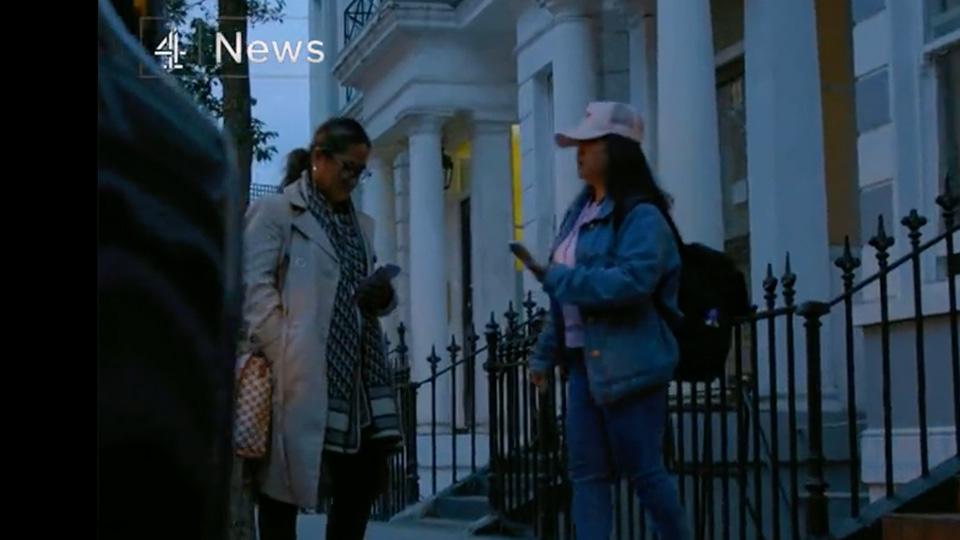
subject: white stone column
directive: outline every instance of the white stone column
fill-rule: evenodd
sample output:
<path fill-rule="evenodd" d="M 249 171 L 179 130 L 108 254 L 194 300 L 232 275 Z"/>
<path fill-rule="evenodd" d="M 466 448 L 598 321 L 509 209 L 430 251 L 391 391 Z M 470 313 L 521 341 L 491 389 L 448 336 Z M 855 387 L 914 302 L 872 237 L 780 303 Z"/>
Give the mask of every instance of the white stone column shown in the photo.
<path fill-rule="evenodd" d="M 422 380 L 431 374 L 427 360 L 433 346 L 441 360 L 440 369 L 447 364 L 447 346 L 449 342 L 447 310 L 447 282 L 444 234 L 444 178 L 441 153 L 441 132 L 445 117 L 432 114 L 417 114 L 410 118 L 409 143 L 410 177 L 409 185 L 410 207 L 409 221 L 410 307 L 410 342 L 412 372 L 416 380 Z M 437 420 L 449 419 L 449 376 L 440 377 L 437 387 Z M 418 407 L 420 424 L 429 422 L 430 386 L 421 387 Z"/>
<path fill-rule="evenodd" d="M 480 339 L 477 346 L 483 346 L 485 326 L 489 321 L 491 312 L 495 313 L 498 324 L 505 325 L 503 314 L 512 300 L 517 311 L 523 308 L 516 301 L 516 273 L 513 257 L 507 246 L 513 237 L 513 216 L 510 156 L 511 127 L 509 123 L 497 121 L 474 120 L 471 144 L 471 227 L 473 296 L 472 294 L 474 324 Z M 488 389 L 486 373 L 482 366 L 486 358 L 482 355 L 477 361 L 474 370 L 476 415 L 478 423 L 488 420 Z"/>
<path fill-rule="evenodd" d="M 721 250 L 724 242 L 715 80 L 715 65 L 709 0 L 659 1 L 656 17 L 657 24 L 658 142 L 658 157 L 659 177 L 663 187 L 674 199 L 673 216 L 686 241 L 696 241 Z"/>
<path fill-rule="evenodd" d="M 379 163 L 380 159 L 375 153 L 371 153 L 368 158 L 367 164 L 367 168 L 370 173 L 370 177 L 360 184 L 354 192 L 358 195 L 361 210 L 375 220 L 375 228 L 377 225 L 376 221 L 380 213 L 379 203 L 380 201 L 379 192 L 382 186 L 378 177 L 380 173 Z M 374 231 L 374 249 L 376 252 L 377 231 Z"/>
<path fill-rule="evenodd" d="M 309 68 L 311 85 L 309 97 L 311 131 L 328 119 L 336 115 L 339 110 L 339 84 L 331 72 L 339 51 L 338 28 L 338 16 L 343 11 L 337 9 L 337 2 L 325 0 L 321 2 L 310 0 L 308 4 L 309 24 L 311 39 L 318 39 L 323 42 L 324 61 L 316 64 L 311 64 Z"/>
<path fill-rule="evenodd" d="M 595 22 L 589 10 L 599 7 L 597 2 L 589 0 L 545 0 L 541 3 L 555 16 L 550 39 L 554 42 L 553 64 L 554 124 L 557 130 L 568 129 L 577 125 L 583 117 L 588 103 L 596 100 L 598 89 L 597 79 L 600 54 Z M 575 148 L 557 149 L 555 151 L 555 172 L 554 211 L 557 222 L 582 186 L 582 182 L 578 179 Z"/>
<path fill-rule="evenodd" d="M 364 183 L 364 211 L 373 218 L 375 225 L 374 229 L 373 248 L 376 255 L 378 266 L 397 262 L 396 221 L 392 159 L 373 153 L 368 160 L 367 166 L 372 176 Z M 396 327 L 400 320 L 397 310 L 389 316 L 381 320 L 385 331 L 392 343 L 396 343 Z M 399 289 L 398 282 L 394 281 L 394 289 Z"/>
<path fill-rule="evenodd" d="M 368 162 L 368 167 L 371 172 L 371 177 L 367 182 L 369 196 L 371 200 L 371 208 L 375 211 L 371 215 L 375 221 L 375 248 L 379 264 L 397 263 L 396 222 L 396 209 L 392 159 L 385 159 L 373 154 Z"/>
<path fill-rule="evenodd" d="M 510 124 L 502 122 L 474 121 L 471 145 L 471 228 L 474 320 L 478 334 L 482 335 L 483 327 L 489 320 L 491 311 L 495 312 L 499 321 L 511 300 L 515 300 L 516 277 L 514 268 L 513 257 L 508 248 L 508 243 L 512 240 L 513 218 L 510 158 Z"/>
<path fill-rule="evenodd" d="M 657 80 L 656 35 L 655 0 L 621 0 L 621 7 L 628 20 L 629 46 L 629 67 L 630 99 L 631 103 L 641 115 L 644 123 L 644 131 L 643 148 L 651 167 L 655 169 L 657 138 L 657 107 L 656 102 Z"/>
<path fill-rule="evenodd" d="M 409 160 L 407 150 L 401 150 L 393 160 L 393 169 L 395 204 L 396 240 L 395 255 L 397 263 L 401 268 L 401 273 L 398 277 L 398 284 L 397 291 L 399 295 L 398 318 L 409 328 L 410 322 L 410 282 L 409 249 Z"/>
<path fill-rule="evenodd" d="M 792 270 L 797 276 L 797 302 L 830 299 L 830 265 L 823 146 L 823 130 L 816 21 L 813 3 L 804 2 L 782 2 L 778 0 L 752 0 L 745 4 L 745 54 L 748 59 L 745 72 L 747 120 L 748 175 L 752 286 L 755 303 L 763 304 L 762 283 L 768 263 L 772 263 L 776 277 L 783 275 L 785 254 L 790 251 Z M 836 357 L 831 352 L 831 322 L 825 318 L 822 331 L 823 387 L 828 394 L 835 383 L 829 363 Z M 803 329 L 798 324 L 797 365 L 798 394 L 806 394 L 806 356 Z M 767 350 L 764 344 L 760 350 L 760 384 L 763 392 L 770 392 Z M 785 369 L 778 371 L 778 393 L 785 393 Z M 765 344 L 766 335 L 760 335 L 757 343 Z M 782 367 L 783 351 L 781 347 L 777 352 Z M 778 327 L 778 341 L 782 341 L 783 331 Z"/>

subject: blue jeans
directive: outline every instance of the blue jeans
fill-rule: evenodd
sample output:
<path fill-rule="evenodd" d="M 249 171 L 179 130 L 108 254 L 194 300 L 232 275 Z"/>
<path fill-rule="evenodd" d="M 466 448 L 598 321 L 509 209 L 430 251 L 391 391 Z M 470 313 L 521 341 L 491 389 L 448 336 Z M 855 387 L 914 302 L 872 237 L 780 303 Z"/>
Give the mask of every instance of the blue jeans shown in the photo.
<path fill-rule="evenodd" d="M 591 397 L 582 351 L 575 350 L 567 363 L 569 374 L 566 434 L 568 449 L 568 470 L 573 488 L 572 515 L 577 540 L 609 540 L 612 530 L 612 482 L 618 478 L 626 478 L 643 506 L 648 511 L 661 540 L 687 540 L 691 538 L 689 526 L 674 482 L 668 474 L 663 463 L 662 446 L 667 410 L 667 388 L 629 397 L 610 405 L 600 406 Z"/>

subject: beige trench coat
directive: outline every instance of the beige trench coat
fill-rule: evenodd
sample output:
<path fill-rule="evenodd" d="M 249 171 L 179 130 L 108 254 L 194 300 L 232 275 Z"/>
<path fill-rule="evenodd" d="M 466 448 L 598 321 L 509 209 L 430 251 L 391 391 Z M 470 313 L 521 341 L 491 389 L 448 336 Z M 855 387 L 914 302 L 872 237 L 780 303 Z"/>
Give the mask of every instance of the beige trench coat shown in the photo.
<path fill-rule="evenodd" d="M 244 317 L 248 345 L 260 349 L 271 362 L 274 379 L 270 447 L 260 471 L 258 481 L 261 492 L 274 499 L 307 508 L 315 508 L 327 420 L 328 390 L 326 353 L 327 339 L 340 270 L 336 250 L 320 224 L 307 208 L 307 176 L 284 188 L 283 194 L 266 196 L 254 202 L 248 209 L 244 239 L 244 272 L 245 290 Z M 373 269 L 376 260 L 372 248 L 373 219 L 357 211 L 368 257 L 368 268 Z M 392 310 L 393 305 L 380 315 Z"/>

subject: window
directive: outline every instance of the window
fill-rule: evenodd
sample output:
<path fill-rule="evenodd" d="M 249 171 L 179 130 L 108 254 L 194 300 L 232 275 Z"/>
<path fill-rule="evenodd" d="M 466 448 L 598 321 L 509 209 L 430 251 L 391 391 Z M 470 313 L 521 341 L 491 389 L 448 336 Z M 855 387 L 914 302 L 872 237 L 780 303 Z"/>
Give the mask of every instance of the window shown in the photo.
<path fill-rule="evenodd" d="M 937 93 L 938 99 L 937 113 L 939 144 L 938 191 L 942 193 L 946 188 L 945 181 L 950 180 L 950 188 L 953 193 L 960 193 L 960 43 L 946 50 L 936 58 L 938 89 Z M 949 273 L 946 255 L 937 256 L 937 279 L 945 279 Z M 941 232 L 945 231 L 945 225 L 942 215 L 937 221 Z"/>
<path fill-rule="evenodd" d="M 715 52 L 718 53 L 741 42 L 744 37 L 744 0 L 712 0 L 710 4 L 713 35 Z"/>
<path fill-rule="evenodd" d="M 960 52 L 960 45 L 953 47 L 937 58 L 938 90 L 938 120 L 940 165 L 939 169 L 940 189 L 944 189 L 943 181 L 948 175 L 951 179 L 951 188 L 956 193 L 960 193 L 960 146 Z"/>
<path fill-rule="evenodd" d="M 931 41 L 946 35 L 954 31 L 960 29 L 960 0 L 926 0 L 927 41 Z"/>
<path fill-rule="evenodd" d="M 725 235 L 725 251 L 731 256 L 750 283 L 749 218 L 747 183 L 747 165 L 744 64 L 741 58 L 717 70 L 717 94 L 723 212 Z"/>

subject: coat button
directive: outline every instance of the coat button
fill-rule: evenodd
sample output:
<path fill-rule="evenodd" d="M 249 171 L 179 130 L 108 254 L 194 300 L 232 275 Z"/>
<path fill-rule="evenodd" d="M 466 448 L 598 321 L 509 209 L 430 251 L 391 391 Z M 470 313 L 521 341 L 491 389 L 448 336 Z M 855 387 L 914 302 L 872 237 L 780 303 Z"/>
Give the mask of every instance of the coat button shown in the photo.
<path fill-rule="evenodd" d="M 596 358 L 600 356 L 600 351 L 596 349 L 595 349 L 591 351 L 591 357 Z"/>
<path fill-rule="evenodd" d="M 295 260 L 295 266 L 303 268 L 306 265 L 305 260 L 301 257 L 297 257 Z"/>

